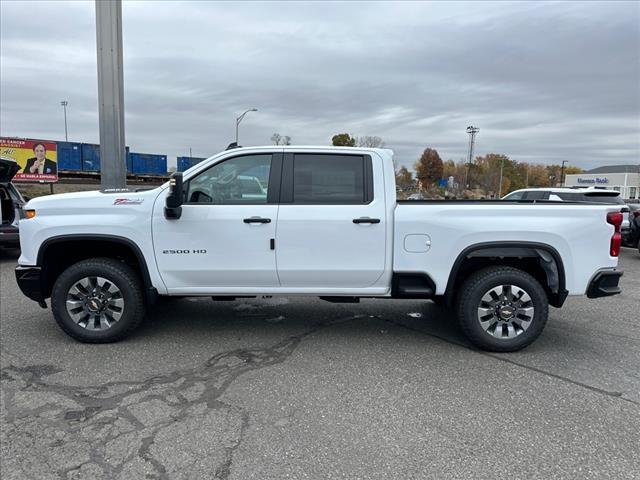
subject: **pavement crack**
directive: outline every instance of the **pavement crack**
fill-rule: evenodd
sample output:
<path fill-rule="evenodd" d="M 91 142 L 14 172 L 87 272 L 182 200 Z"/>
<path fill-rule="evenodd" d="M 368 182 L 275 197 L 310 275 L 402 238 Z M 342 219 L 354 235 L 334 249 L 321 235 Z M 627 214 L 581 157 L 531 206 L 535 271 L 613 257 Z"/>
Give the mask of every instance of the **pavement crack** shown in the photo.
<path fill-rule="evenodd" d="M 270 346 L 237 349 L 216 354 L 196 366 L 150 377 L 140 381 L 115 381 L 93 386 L 76 386 L 46 381 L 46 377 L 63 371 L 52 365 L 7 366 L 0 369 L 4 404 L 3 421 L 10 431 L 7 435 L 10 456 L 18 458 L 21 446 L 27 445 L 37 453 L 38 463 L 56 465 L 53 469 L 61 475 L 87 475 L 93 478 L 137 477 L 144 474 L 144 464 L 152 466 L 154 478 L 169 479 L 181 466 L 169 463 L 165 453 L 175 448 L 174 437 L 189 438 L 207 428 L 221 431 L 220 436 L 211 435 L 208 431 L 203 445 L 187 445 L 181 452 L 184 461 L 205 462 L 217 478 L 226 479 L 230 476 L 235 453 L 241 444 L 249 424 L 248 414 L 240 408 L 223 402 L 219 399 L 239 376 L 282 363 L 291 356 L 303 339 L 326 327 L 353 320 L 354 315 L 328 322 L 318 322 L 302 333 L 287 337 Z"/>
<path fill-rule="evenodd" d="M 153 435 L 142 438 L 140 447 L 138 451 L 138 456 L 143 460 L 149 462 L 153 466 L 157 473 L 154 477 L 155 478 L 163 480 L 169 478 L 166 470 L 165 466 L 152 455 L 150 451 L 151 446 L 155 440 L 154 435 Z"/>

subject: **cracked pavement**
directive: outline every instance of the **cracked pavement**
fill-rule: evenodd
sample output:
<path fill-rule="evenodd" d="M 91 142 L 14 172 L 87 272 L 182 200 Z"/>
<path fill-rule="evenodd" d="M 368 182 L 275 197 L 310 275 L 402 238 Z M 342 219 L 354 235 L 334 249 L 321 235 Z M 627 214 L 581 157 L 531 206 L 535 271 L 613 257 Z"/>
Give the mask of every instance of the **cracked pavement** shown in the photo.
<path fill-rule="evenodd" d="M 541 338 L 528 349 L 514 354 L 488 354 L 469 347 L 452 323 L 452 316 L 429 302 L 366 300 L 359 304 L 334 305 L 314 299 L 247 299 L 235 302 L 212 302 L 209 298 L 162 300 L 136 335 L 115 345 L 83 345 L 61 333 L 50 314 L 19 294 L 13 275 L 17 254 L 0 250 L 0 474 L 3 479 L 148 479 L 485 478 L 640 478 L 640 256 L 628 248 L 621 255 L 624 294 L 599 301 L 572 297 L 562 310 L 551 309 L 550 321 Z"/>

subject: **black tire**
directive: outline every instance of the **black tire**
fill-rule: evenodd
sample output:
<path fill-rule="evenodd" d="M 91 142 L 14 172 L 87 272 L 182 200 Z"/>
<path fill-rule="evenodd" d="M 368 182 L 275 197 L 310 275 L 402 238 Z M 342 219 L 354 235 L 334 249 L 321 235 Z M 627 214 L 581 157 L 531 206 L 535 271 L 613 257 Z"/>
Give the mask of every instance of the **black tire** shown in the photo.
<path fill-rule="evenodd" d="M 110 258 L 94 258 L 81 261 L 67 268 L 57 279 L 54 284 L 51 297 L 52 312 L 57 323 L 65 333 L 77 340 L 86 343 L 107 343 L 121 340 L 135 330 L 143 320 L 145 313 L 145 304 L 139 277 L 132 268 L 120 261 Z M 101 330 L 88 330 L 73 320 L 66 306 L 68 293 L 75 284 L 85 277 L 101 277 L 107 280 L 120 290 L 121 297 L 124 302 L 121 317 L 108 328 Z"/>
<path fill-rule="evenodd" d="M 500 266 L 486 268 L 473 273 L 459 288 L 455 306 L 458 320 L 462 331 L 470 342 L 481 349 L 496 352 L 513 352 L 524 348 L 530 344 L 540 335 L 546 324 L 548 317 L 548 299 L 545 291 L 538 281 L 532 276 L 525 272 L 512 267 Z M 478 309 L 481 305 L 482 298 L 492 289 L 504 285 L 513 285 L 525 291 L 532 300 L 527 305 L 533 306 L 534 310 L 527 328 L 512 338 L 496 338 L 490 331 L 483 329 L 480 323 Z M 504 329 L 500 326 L 500 333 L 505 332 L 507 325 Z"/>

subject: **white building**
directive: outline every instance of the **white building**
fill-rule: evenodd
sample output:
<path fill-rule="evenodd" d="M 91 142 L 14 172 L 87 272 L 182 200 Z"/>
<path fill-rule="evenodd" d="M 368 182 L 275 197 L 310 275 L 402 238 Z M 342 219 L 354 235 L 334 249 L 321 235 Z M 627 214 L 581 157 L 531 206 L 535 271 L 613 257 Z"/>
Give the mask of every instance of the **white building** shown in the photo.
<path fill-rule="evenodd" d="M 566 175 L 564 185 L 568 187 L 578 186 L 582 186 L 586 187 L 591 186 L 600 187 L 619 191 L 624 199 L 631 200 L 636 200 L 640 199 L 640 165 L 619 165 L 605 166 L 586 171 L 583 173 Z"/>

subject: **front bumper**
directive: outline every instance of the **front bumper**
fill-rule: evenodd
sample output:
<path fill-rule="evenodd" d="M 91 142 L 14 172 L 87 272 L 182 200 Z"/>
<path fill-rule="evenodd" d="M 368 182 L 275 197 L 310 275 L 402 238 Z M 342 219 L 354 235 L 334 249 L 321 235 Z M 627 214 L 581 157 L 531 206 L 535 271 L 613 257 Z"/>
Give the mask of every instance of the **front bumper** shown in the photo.
<path fill-rule="evenodd" d="M 41 267 L 31 266 L 17 266 L 15 272 L 17 284 L 24 295 L 35 301 L 44 308 L 46 308 L 45 300 L 42 285 L 42 272 Z"/>
<path fill-rule="evenodd" d="M 621 289 L 618 285 L 620 278 L 623 274 L 623 272 L 619 270 L 603 270 L 596 273 L 592 279 L 587 289 L 587 298 L 596 298 L 614 295 L 621 293 Z"/>

